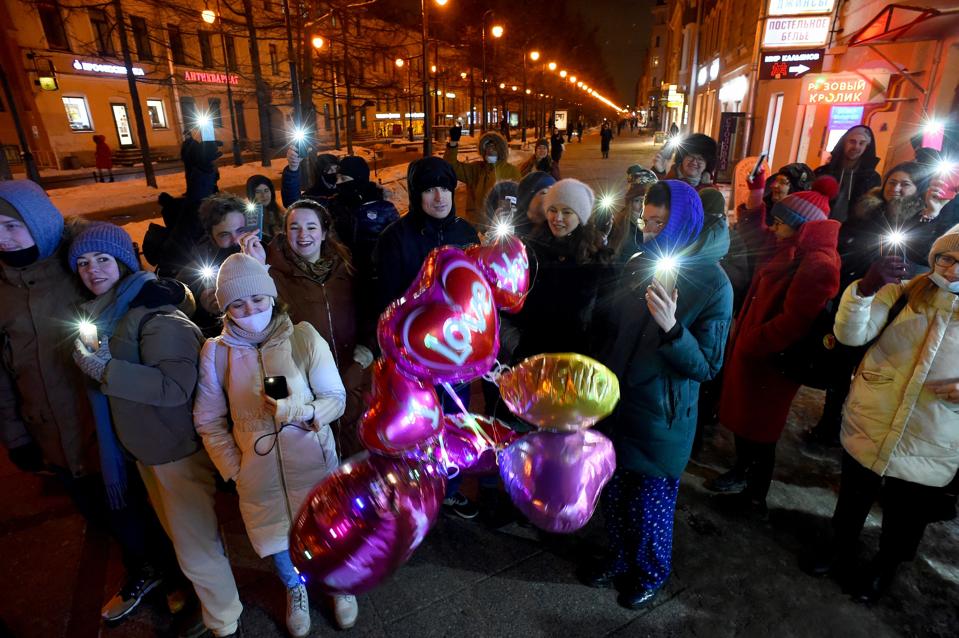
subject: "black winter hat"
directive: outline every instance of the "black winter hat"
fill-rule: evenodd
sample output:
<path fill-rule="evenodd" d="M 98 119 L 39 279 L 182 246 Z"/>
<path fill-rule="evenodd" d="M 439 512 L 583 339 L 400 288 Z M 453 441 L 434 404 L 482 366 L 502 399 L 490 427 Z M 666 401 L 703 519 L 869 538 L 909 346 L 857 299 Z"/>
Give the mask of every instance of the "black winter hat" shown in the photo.
<path fill-rule="evenodd" d="M 317 165 L 320 172 L 324 174 L 332 167 L 336 167 L 338 171 L 340 161 L 337 156 L 330 154 L 320 154 L 317 158 Z"/>
<path fill-rule="evenodd" d="M 706 170 L 710 172 L 714 172 L 717 155 L 718 146 L 716 141 L 712 138 L 704 134 L 699 133 L 695 133 L 679 140 L 674 155 L 674 162 L 680 164 L 686 156 L 692 154 L 703 156 L 706 162 Z"/>
<path fill-rule="evenodd" d="M 518 199 L 517 204 L 518 211 L 525 213 L 528 209 L 535 194 L 541 190 L 549 187 L 556 183 L 556 180 L 548 173 L 541 171 L 533 171 L 523 178 L 519 183 L 517 191 L 517 195 Z"/>
<path fill-rule="evenodd" d="M 451 165 L 443 159 L 438 157 L 426 157 L 411 162 L 408 168 L 407 179 L 411 211 L 421 212 L 421 196 L 423 192 L 430 188 L 438 186 L 452 191 L 456 190 L 457 178 Z M 451 212 L 455 213 L 455 201 Z"/>
<path fill-rule="evenodd" d="M 370 174 L 370 169 L 367 163 L 362 157 L 354 156 L 347 156 L 340 161 L 339 168 L 340 174 L 347 176 L 360 184 L 364 184 L 369 182 Z"/>

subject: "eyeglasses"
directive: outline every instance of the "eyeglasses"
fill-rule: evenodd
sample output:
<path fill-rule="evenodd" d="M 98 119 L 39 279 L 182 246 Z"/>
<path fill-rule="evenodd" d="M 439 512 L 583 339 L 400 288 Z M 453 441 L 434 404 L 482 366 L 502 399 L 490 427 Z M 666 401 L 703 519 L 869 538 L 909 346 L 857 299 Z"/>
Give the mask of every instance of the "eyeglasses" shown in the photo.
<path fill-rule="evenodd" d="M 641 216 L 637 220 L 638 227 L 642 230 L 653 230 L 658 231 L 663 229 L 665 225 L 665 222 L 657 219 L 647 219 Z"/>
<path fill-rule="evenodd" d="M 774 217 L 772 223 L 772 227 L 775 227 L 779 225 L 787 225 L 785 222 L 778 218 Z"/>
<path fill-rule="evenodd" d="M 953 266 L 957 263 L 957 260 L 953 257 L 947 254 L 940 254 L 935 256 L 935 264 L 942 267 L 949 268 Z"/>

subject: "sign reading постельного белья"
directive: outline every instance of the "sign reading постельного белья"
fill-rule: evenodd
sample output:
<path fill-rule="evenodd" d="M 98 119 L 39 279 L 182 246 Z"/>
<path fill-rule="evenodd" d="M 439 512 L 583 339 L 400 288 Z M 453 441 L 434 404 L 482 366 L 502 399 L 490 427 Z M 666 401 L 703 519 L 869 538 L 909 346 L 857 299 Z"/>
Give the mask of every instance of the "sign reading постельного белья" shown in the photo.
<path fill-rule="evenodd" d="M 862 104 L 874 102 L 881 102 L 885 100 L 885 92 L 888 86 L 890 73 L 863 72 L 861 73 L 833 73 L 810 76 L 803 80 L 799 104 L 849 105 Z"/>
<path fill-rule="evenodd" d="M 821 46 L 827 43 L 831 21 L 831 16 L 814 16 L 812 17 L 795 17 L 773 18 L 767 19 L 764 30 L 763 43 L 763 49 L 786 48 L 809 46 Z"/>

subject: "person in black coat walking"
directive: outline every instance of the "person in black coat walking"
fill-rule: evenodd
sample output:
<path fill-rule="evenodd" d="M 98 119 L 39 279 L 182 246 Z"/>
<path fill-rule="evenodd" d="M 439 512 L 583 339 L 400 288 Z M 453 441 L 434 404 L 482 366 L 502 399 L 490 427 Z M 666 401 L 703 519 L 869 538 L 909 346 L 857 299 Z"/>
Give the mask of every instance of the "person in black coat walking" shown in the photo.
<path fill-rule="evenodd" d="M 602 126 L 600 135 L 601 143 L 601 150 L 603 158 L 608 158 L 609 156 L 610 146 L 613 136 L 612 126 L 608 122 L 604 122 Z"/>
<path fill-rule="evenodd" d="M 879 162 L 876 152 L 875 135 L 870 127 L 863 125 L 857 125 L 848 130 L 839 140 L 832 150 L 829 162 L 815 169 L 815 176 L 829 175 L 836 179 L 840 186 L 838 195 L 830 202 L 831 218 L 842 223 L 848 218 L 854 205 L 862 195 L 881 184 L 880 176 L 875 169 Z"/>
<path fill-rule="evenodd" d="M 181 161 L 183 162 L 186 182 L 186 199 L 197 206 L 202 200 L 218 191 L 217 183 L 219 178 L 219 172 L 213 162 L 223 154 L 218 150 L 223 142 L 211 141 L 198 142 L 193 136 L 192 130 L 184 130 L 184 142 L 181 146 Z"/>
<path fill-rule="evenodd" d="M 554 129 L 550 139 L 550 157 L 554 163 L 559 163 L 562 157 L 564 146 L 564 139 L 562 131 L 558 129 Z"/>

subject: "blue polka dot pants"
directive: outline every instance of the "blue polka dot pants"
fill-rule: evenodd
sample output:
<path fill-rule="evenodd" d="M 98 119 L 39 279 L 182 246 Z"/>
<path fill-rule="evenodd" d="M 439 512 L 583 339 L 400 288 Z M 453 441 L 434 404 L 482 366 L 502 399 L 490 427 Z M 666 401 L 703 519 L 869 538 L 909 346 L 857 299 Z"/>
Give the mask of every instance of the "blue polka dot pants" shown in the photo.
<path fill-rule="evenodd" d="M 679 484 L 679 478 L 653 477 L 625 470 L 617 470 L 603 492 L 602 505 L 615 571 L 629 575 L 636 580 L 636 584 L 648 589 L 657 589 L 665 583 L 671 571 L 671 558 L 674 515 Z"/>

